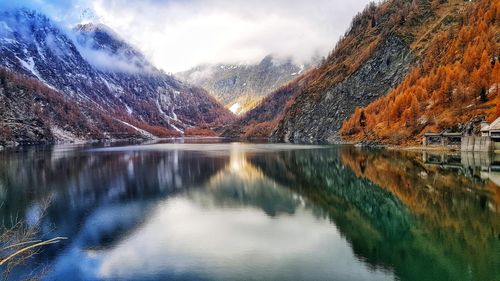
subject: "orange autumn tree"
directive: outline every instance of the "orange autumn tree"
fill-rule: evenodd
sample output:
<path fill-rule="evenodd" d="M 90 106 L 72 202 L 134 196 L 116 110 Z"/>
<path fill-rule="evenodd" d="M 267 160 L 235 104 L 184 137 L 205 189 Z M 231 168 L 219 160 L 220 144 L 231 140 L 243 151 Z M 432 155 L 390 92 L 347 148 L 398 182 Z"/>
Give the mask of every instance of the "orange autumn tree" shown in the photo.
<path fill-rule="evenodd" d="M 387 95 L 373 102 L 363 109 L 359 108 L 342 126 L 341 134 L 346 140 L 357 141 L 365 139 L 376 140 L 392 144 L 408 144 L 419 140 L 418 136 L 426 132 L 438 132 L 463 124 L 480 115 L 485 115 L 490 122 L 500 115 L 500 36 L 500 1 L 490 0 L 482 0 L 470 5 L 461 19 L 461 23 L 458 27 L 439 33 L 425 51 L 424 57 L 417 66 L 412 69 L 402 83 Z M 358 124 L 361 113 L 365 114 L 366 124 L 362 129 Z"/>

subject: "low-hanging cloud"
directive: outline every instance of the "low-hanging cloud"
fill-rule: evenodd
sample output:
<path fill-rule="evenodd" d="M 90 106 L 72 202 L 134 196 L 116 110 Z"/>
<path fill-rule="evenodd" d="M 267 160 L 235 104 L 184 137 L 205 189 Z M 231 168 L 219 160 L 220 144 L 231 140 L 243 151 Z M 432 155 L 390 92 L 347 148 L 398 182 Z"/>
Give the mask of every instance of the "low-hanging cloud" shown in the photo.
<path fill-rule="evenodd" d="M 170 72 L 182 71 L 200 64 L 223 63 L 257 62 L 267 55 L 272 54 L 279 57 L 291 57 L 298 62 L 306 62 L 313 56 L 326 55 L 333 47 L 338 39 L 348 27 L 352 17 L 367 4 L 369 0 L 316 0 L 312 1 L 294 0 L 146 0 L 139 1 L 122 0 L 21 0 L 22 4 L 39 9 L 60 21 L 71 22 L 86 20 L 98 20 L 112 28 L 146 54 L 156 66 Z"/>
<path fill-rule="evenodd" d="M 78 33 L 78 30 L 71 33 L 72 39 L 84 59 L 95 67 L 103 71 L 119 72 L 124 73 L 152 73 L 156 70 L 152 68 L 142 55 L 134 50 L 129 49 L 125 47 L 114 50 L 100 46 L 94 39 L 93 31 L 89 31 L 89 33 Z M 123 38 L 115 37 L 116 42 L 121 42 Z M 112 32 L 111 36 L 117 36 L 111 31 Z"/>

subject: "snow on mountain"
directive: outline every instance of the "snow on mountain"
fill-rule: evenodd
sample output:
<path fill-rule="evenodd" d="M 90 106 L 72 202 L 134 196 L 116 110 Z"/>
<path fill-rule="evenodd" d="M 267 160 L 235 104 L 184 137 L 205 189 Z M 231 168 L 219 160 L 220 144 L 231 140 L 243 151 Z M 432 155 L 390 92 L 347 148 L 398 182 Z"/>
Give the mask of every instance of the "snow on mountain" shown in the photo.
<path fill-rule="evenodd" d="M 312 59 L 310 64 L 306 66 L 297 64 L 290 59 L 284 60 L 280 60 L 270 55 L 255 64 L 231 64 L 203 65 L 175 75 L 182 80 L 192 84 L 197 85 L 205 89 L 234 113 L 238 114 L 242 114 L 253 108 L 264 98 L 273 91 L 302 74 L 304 70 L 314 66 L 319 60 L 319 58 Z"/>
<path fill-rule="evenodd" d="M 44 15 L 25 9 L 0 12 L 0 66 L 14 72 L 37 79 L 49 87 L 57 90 L 76 103 L 90 103 L 96 108 L 108 113 L 122 122 L 125 117 L 147 125 L 170 129 L 181 132 L 192 126 L 209 125 L 214 126 L 223 121 L 232 118 L 232 114 L 213 99 L 204 90 L 186 85 L 154 67 L 141 52 L 132 47 L 106 26 L 91 24 L 79 25 L 73 30 L 65 31 Z"/>

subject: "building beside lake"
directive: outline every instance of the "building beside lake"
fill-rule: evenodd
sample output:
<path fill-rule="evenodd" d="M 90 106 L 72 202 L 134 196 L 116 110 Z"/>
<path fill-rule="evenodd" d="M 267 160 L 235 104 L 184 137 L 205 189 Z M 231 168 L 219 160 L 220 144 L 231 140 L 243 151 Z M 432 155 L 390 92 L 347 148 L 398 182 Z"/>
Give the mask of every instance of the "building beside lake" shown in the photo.
<path fill-rule="evenodd" d="M 470 178 L 485 180 L 490 180 L 500 187 L 500 154 L 480 152 L 457 152 L 453 153 L 445 152 L 422 152 L 422 160 L 425 165 L 438 166 L 444 169 L 451 170 L 460 171 L 460 174 Z"/>
<path fill-rule="evenodd" d="M 488 136 L 494 139 L 499 140 L 500 140 L 500 117 L 493 122 L 494 123 L 488 124 L 487 122 L 483 122 L 481 125 L 481 132 L 482 136 Z"/>
<path fill-rule="evenodd" d="M 469 136 L 462 133 L 450 133 L 446 132 L 436 133 L 426 133 L 423 137 L 423 146 L 443 146 L 460 148 L 463 151 L 474 151 L 481 152 L 500 151 L 500 118 L 498 118 L 490 124 L 486 122 L 481 123 L 481 136 Z"/>
<path fill-rule="evenodd" d="M 488 122 L 483 122 L 481 125 L 481 138 L 485 138 L 488 142 L 490 152 L 491 151 L 500 151 L 500 117 L 490 124 L 486 123 Z"/>

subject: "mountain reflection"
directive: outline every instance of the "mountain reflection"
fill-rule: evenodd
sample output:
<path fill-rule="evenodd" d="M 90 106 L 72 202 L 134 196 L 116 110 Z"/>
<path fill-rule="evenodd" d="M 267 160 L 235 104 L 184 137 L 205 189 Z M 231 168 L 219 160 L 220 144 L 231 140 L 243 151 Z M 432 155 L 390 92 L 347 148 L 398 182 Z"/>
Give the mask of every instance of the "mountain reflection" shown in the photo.
<path fill-rule="evenodd" d="M 458 163 L 452 166 L 428 164 L 420 154 L 387 151 L 369 152 L 353 149 L 343 149 L 340 154 L 342 161 L 355 172 L 358 177 L 368 179 L 393 194 L 409 209 L 416 220 L 412 227 L 412 240 L 401 241 L 399 252 L 405 253 L 401 260 L 395 260 L 396 267 L 418 270 L 422 278 L 428 274 L 429 281 L 438 276 L 443 276 L 443 279 L 454 280 L 470 279 L 475 280 L 493 280 L 500 276 L 500 231 L 499 200 L 500 188 L 486 177 L 482 179 L 475 177 L 469 162 L 470 154 L 447 156 L 452 161 L 458 157 Z M 418 265 L 418 261 L 408 255 L 410 253 L 420 260 L 424 254 L 429 256 L 427 264 Z M 398 275 L 407 281 L 415 272 L 403 272 Z"/>
<path fill-rule="evenodd" d="M 45 237 L 64 236 L 71 238 L 66 243 L 46 250 L 33 262 L 51 265 L 46 280 L 61 280 L 71 275 L 81 280 L 312 280 L 494 280 L 500 275 L 500 189 L 497 184 L 496 159 L 488 155 L 442 155 L 363 150 L 349 147 L 324 147 L 258 144 L 198 144 L 164 144 L 96 149 L 53 149 L 1 155 L 0 160 L 0 198 L 4 203 L 0 210 L 4 222 L 13 218 L 28 219 L 42 225 Z M 45 201 L 51 202 L 45 217 L 36 217 L 36 207 Z"/>
<path fill-rule="evenodd" d="M 447 169 L 441 166 L 424 165 L 421 154 L 402 153 L 391 151 L 367 151 L 346 147 L 332 150 L 291 151 L 252 159 L 252 163 L 260 167 L 268 176 L 289 187 L 310 201 L 335 223 L 350 242 L 357 255 L 371 264 L 392 268 L 401 280 L 493 280 L 500 276 L 500 245 L 499 186 L 487 179 L 478 179 L 455 169 Z"/>
<path fill-rule="evenodd" d="M 205 207 L 211 206 L 218 208 L 222 207 L 227 208 L 238 208 L 244 206 L 252 206 L 256 208 L 261 209 L 269 216 L 275 216 L 281 213 L 288 214 L 293 214 L 301 202 L 300 198 L 293 194 L 283 186 L 279 185 L 273 180 L 265 175 L 247 160 L 247 154 L 238 150 L 237 148 L 232 148 L 230 155 L 230 160 L 227 168 L 221 171 L 204 184 L 207 190 L 199 189 L 189 193 L 187 196 Z"/>

